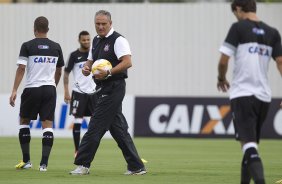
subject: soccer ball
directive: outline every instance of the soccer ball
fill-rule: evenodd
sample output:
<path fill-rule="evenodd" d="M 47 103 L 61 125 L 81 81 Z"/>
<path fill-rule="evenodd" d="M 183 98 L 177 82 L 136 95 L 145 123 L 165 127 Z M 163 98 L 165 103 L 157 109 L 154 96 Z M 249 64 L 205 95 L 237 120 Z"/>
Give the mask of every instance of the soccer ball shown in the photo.
<path fill-rule="evenodd" d="M 93 75 L 95 74 L 99 74 L 99 72 L 98 68 L 101 69 L 105 70 L 109 70 L 112 69 L 112 65 L 111 64 L 108 60 L 104 59 L 99 59 L 95 61 L 92 66 L 92 70 L 91 71 Z"/>

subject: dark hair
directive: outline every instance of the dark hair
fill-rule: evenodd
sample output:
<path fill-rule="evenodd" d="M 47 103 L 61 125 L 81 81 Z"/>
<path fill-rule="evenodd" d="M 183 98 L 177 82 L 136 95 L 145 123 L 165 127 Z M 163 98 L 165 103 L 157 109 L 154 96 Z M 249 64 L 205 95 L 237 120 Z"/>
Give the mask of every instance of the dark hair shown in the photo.
<path fill-rule="evenodd" d="M 105 10 L 100 10 L 96 12 L 95 17 L 98 15 L 103 15 L 107 16 L 110 21 L 111 19 L 111 13 Z"/>
<path fill-rule="evenodd" d="M 80 40 L 81 36 L 90 35 L 88 31 L 81 31 L 79 34 L 78 38 L 79 38 Z"/>
<path fill-rule="evenodd" d="M 237 6 L 242 8 L 242 11 L 247 12 L 256 12 L 256 0 L 233 0 L 232 5 L 231 3 L 231 7 L 232 11 L 235 11 Z"/>
<path fill-rule="evenodd" d="M 34 22 L 34 29 L 39 32 L 42 33 L 47 33 L 49 30 L 48 26 L 49 24 L 48 19 L 46 17 L 42 16 L 38 17 L 37 17 Z"/>

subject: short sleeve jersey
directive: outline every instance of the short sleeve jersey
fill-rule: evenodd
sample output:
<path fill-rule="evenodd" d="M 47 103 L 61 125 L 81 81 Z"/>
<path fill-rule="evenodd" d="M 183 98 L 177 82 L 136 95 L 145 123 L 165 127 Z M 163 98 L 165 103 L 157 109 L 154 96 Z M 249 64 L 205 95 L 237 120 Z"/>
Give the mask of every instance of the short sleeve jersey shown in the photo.
<path fill-rule="evenodd" d="M 96 86 L 92 78 L 92 75 L 84 76 L 82 73 L 82 69 L 87 60 L 88 54 L 88 52 L 80 52 L 77 48 L 77 50 L 71 53 L 67 64 L 64 70 L 69 73 L 72 71 L 73 71 L 74 83 L 72 88 L 74 92 L 75 91 L 81 93 L 80 90 L 87 92 L 89 91 L 90 92 L 94 90 Z M 75 84 L 77 83 L 79 85 L 80 91 Z"/>
<path fill-rule="evenodd" d="M 220 48 L 220 52 L 226 55 L 230 56 L 234 56 L 234 60 L 233 79 L 231 84 L 230 93 L 230 100 L 238 97 L 255 95 L 259 99 L 266 102 L 271 102 L 271 90 L 268 83 L 268 78 L 267 73 L 270 60 L 282 55 L 281 38 L 279 32 L 275 29 L 269 26 L 263 22 L 257 22 L 246 19 L 235 23 L 232 25 L 223 44 Z"/>
<path fill-rule="evenodd" d="M 50 40 L 47 38 L 36 38 L 22 44 L 18 60 L 17 59 L 17 64 L 26 65 L 26 81 L 25 88 L 35 87 L 39 87 L 45 85 L 51 85 L 55 86 L 55 72 L 57 67 L 64 67 L 64 61 L 62 52 L 61 48 L 59 44 Z"/>

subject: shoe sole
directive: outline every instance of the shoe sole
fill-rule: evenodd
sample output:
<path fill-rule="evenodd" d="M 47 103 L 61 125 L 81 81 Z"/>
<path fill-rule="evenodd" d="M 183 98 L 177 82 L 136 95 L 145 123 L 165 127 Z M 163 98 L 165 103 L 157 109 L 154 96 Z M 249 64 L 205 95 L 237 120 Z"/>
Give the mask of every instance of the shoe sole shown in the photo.
<path fill-rule="evenodd" d="M 140 172 L 132 174 L 134 175 L 143 175 L 147 173 L 146 171 L 142 171 Z"/>
<path fill-rule="evenodd" d="M 70 175 L 89 175 L 90 174 L 89 170 L 87 173 L 85 173 L 71 172 L 73 171 L 69 172 Z"/>
<path fill-rule="evenodd" d="M 71 175 L 89 175 L 91 173 L 68 173 Z"/>
<path fill-rule="evenodd" d="M 31 166 L 17 167 L 16 168 L 17 170 L 30 169 L 32 168 L 32 164 Z"/>
<path fill-rule="evenodd" d="M 144 175 L 148 172 L 146 171 L 142 171 L 140 172 L 128 174 L 123 174 L 126 175 Z"/>
<path fill-rule="evenodd" d="M 30 167 L 26 168 L 16 168 L 16 170 L 27 170 L 32 168 Z"/>

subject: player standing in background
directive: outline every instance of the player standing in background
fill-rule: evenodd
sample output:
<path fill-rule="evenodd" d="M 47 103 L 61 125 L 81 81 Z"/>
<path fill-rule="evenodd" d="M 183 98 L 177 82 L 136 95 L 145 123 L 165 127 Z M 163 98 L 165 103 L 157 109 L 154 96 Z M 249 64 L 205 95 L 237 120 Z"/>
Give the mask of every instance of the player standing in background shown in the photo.
<path fill-rule="evenodd" d="M 112 28 L 111 14 L 107 11 L 101 10 L 95 13 L 95 27 L 98 35 L 93 39 L 92 46 L 89 53 L 88 60 L 84 66 L 82 71 L 84 75 L 88 76 L 90 75 L 93 62 L 99 59 L 105 59 L 111 62 L 113 68 L 109 70 L 105 70 L 99 69 L 100 73 L 94 75 L 97 91 L 100 89 L 97 95 L 98 99 L 94 111 L 93 115 L 90 120 L 88 129 L 83 137 L 76 156 L 74 163 L 78 167 L 69 173 L 73 175 L 84 175 L 89 174 L 89 170 L 91 163 L 94 158 L 99 146 L 101 139 L 108 130 L 109 130 L 122 152 L 127 164 L 127 171 L 123 174 L 130 175 L 141 175 L 147 172 L 138 154 L 133 141 L 128 131 L 128 124 L 122 112 L 122 102 L 124 98 L 126 85 L 125 80 L 127 77 L 127 69 L 132 66 L 131 57 L 131 52 L 129 44 L 127 40 Z"/>
<path fill-rule="evenodd" d="M 80 134 L 82 121 L 84 116 L 91 116 L 93 112 L 96 100 L 96 95 L 84 93 L 82 91 L 86 92 L 95 89 L 96 86 L 93 80 L 91 75 L 85 76 L 81 73 L 83 66 L 87 60 L 89 50 L 90 46 L 90 34 L 86 31 L 81 31 L 79 34 L 78 40 L 80 44 L 80 48 L 75 51 L 71 53 L 67 64 L 64 70 L 64 75 L 63 79 L 64 83 L 64 99 L 66 103 L 70 103 L 70 115 L 72 114 L 74 117 L 73 133 L 73 137 L 75 148 L 75 156 L 80 142 Z M 69 72 L 73 71 L 74 82 L 72 90 L 72 94 L 70 97 L 69 88 Z"/>
<path fill-rule="evenodd" d="M 32 167 L 30 159 L 30 142 L 31 138 L 30 133 L 30 120 L 37 120 L 37 115 L 39 114 L 42 125 L 43 132 L 42 141 L 42 155 L 39 170 L 42 171 L 47 171 L 48 162 L 54 139 L 52 126 L 53 127 L 54 114 L 56 105 L 56 88 L 61 76 L 62 68 L 64 65 L 64 61 L 62 51 L 59 44 L 47 38 L 47 33 L 49 30 L 49 23 L 47 17 L 40 16 L 34 20 L 34 32 L 35 38 L 22 44 L 17 64 L 18 66 L 12 91 L 10 98 L 10 105 L 14 107 L 17 94 L 17 90 L 21 82 L 25 72 L 25 69 L 27 71 L 25 88 L 21 96 L 20 115 L 20 119 L 19 140 L 21 147 L 23 159 L 20 163 L 15 166 L 18 169 L 28 169 Z"/>
<path fill-rule="evenodd" d="M 260 138 L 260 134 L 263 123 L 266 117 L 271 99 L 271 91 L 268 82 L 267 72 L 271 57 L 276 61 L 277 67 L 282 76 L 282 53 L 281 38 L 279 32 L 275 29 L 269 26 L 258 18 L 256 14 L 256 0 L 234 0 L 231 5 L 232 11 L 239 21 L 232 25 L 223 44 L 220 49 L 221 57 L 218 66 L 218 81 L 217 86 L 219 90 L 226 92 L 229 88 L 229 83 L 226 78 L 229 58 L 234 55 L 234 62 L 233 79 L 231 84 L 230 93 L 231 107 L 236 137 L 240 141 L 243 153 L 243 157 L 241 165 L 241 184 L 249 184 L 252 178 L 256 184 L 265 184 L 263 165 L 258 152 L 258 145 Z"/>

